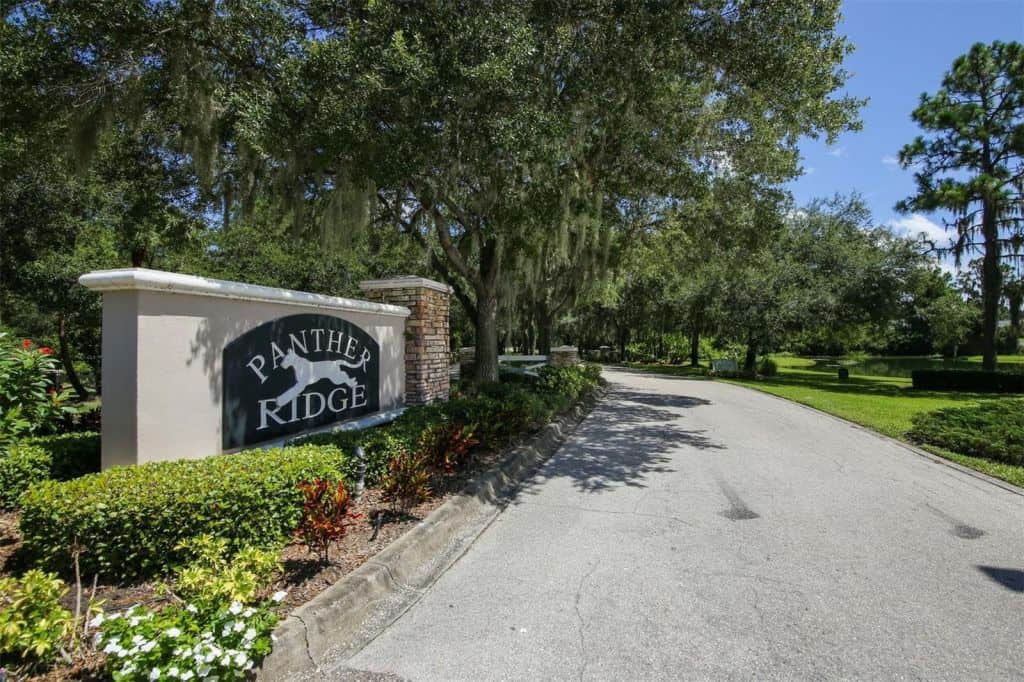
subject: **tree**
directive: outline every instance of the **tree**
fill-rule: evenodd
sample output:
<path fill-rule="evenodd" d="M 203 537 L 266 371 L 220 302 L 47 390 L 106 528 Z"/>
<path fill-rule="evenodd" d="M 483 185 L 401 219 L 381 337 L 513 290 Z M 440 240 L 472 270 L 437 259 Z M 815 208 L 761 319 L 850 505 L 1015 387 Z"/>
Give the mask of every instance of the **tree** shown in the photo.
<path fill-rule="evenodd" d="M 958 354 L 958 347 L 966 338 L 974 328 L 978 317 L 978 309 L 953 290 L 948 290 L 943 296 L 931 302 L 925 311 L 934 348 L 941 351 L 951 347 L 954 360 Z"/>
<path fill-rule="evenodd" d="M 958 260 L 965 253 L 980 250 L 983 255 L 982 272 L 983 369 L 996 369 L 996 338 L 1002 278 L 1000 265 L 1005 253 L 1019 255 L 1024 242 L 1024 47 L 1018 42 L 996 42 L 989 45 L 975 44 L 967 54 L 956 59 L 936 95 L 925 94 L 911 116 L 929 135 L 918 137 L 900 151 L 901 166 L 915 168 L 916 195 L 897 203 L 897 209 L 904 212 L 946 209 L 954 213 L 952 226 L 957 234 L 953 248 Z"/>

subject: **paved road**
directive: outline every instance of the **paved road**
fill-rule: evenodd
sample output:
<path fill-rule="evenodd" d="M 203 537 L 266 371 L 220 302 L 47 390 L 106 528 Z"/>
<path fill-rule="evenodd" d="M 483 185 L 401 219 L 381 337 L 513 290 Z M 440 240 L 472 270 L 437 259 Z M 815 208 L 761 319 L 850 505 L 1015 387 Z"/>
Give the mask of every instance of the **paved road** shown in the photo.
<path fill-rule="evenodd" d="M 387 631 L 346 664 L 352 668 L 417 680 L 571 680 L 833 678 L 1024 679 L 1024 497 L 922 457 L 884 439 L 784 401 L 732 385 L 609 371 L 615 389 L 554 457 L 527 483 L 519 496 L 427 594 Z"/>

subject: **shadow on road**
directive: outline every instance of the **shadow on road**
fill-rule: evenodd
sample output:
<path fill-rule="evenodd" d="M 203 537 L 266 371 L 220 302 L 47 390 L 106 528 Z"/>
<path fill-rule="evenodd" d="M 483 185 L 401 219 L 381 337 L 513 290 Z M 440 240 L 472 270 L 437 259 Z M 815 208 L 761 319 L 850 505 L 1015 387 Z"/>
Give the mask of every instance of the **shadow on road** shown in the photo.
<path fill-rule="evenodd" d="M 1020 570 L 978 565 L 977 568 L 989 578 L 1010 590 L 1024 593 L 1024 571 Z"/>
<path fill-rule="evenodd" d="M 621 389 L 616 390 L 593 412 L 577 435 L 584 440 L 563 449 L 522 485 L 519 494 L 533 494 L 548 480 L 559 478 L 571 479 L 573 486 L 582 492 L 597 493 L 620 486 L 644 488 L 649 477 L 661 473 L 671 473 L 669 453 L 682 445 L 704 450 L 719 450 L 725 447 L 707 438 L 702 430 L 687 430 L 678 423 L 687 410 L 711 404 L 708 400 L 686 396 Z"/>

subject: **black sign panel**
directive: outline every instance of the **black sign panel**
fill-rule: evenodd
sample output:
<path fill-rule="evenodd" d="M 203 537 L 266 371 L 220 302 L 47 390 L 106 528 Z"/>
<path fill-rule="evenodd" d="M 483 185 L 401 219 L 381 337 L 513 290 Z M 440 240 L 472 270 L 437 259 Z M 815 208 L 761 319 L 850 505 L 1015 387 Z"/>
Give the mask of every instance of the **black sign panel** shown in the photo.
<path fill-rule="evenodd" d="M 229 343 L 223 351 L 223 448 L 230 449 L 278 438 L 327 424 L 379 411 L 380 348 L 371 336 L 357 326 L 340 318 L 313 314 L 299 314 L 280 318 L 256 327 Z"/>

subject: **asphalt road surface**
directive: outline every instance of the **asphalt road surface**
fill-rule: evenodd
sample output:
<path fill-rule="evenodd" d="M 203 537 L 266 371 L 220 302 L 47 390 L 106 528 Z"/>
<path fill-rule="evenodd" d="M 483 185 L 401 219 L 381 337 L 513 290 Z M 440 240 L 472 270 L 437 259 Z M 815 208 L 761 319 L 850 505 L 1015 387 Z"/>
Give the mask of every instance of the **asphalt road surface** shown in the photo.
<path fill-rule="evenodd" d="M 788 402 L 729 384 L 608 371 L 614 389 L 559 451 L 523 487 L 517 498 L 409 612 L 345 664 L 363 676 L 416 680 L 863 679 L 1024 679 L 1024 496 L 916 454 L 898 444 Z"/>

